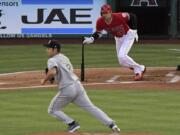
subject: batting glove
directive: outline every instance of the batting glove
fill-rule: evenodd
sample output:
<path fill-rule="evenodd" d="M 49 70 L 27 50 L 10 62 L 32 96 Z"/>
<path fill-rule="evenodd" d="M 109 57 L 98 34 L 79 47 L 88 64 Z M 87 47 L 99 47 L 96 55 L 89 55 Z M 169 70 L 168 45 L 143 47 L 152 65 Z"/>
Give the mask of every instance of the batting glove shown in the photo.
<path fill-rule="evenodd" d="M 94 37 L 84 37 L 83 45 L 84 44 L 90 44 L 94 42 Z"/>
<path fill-rule="evenodd" d="M 139 38 L 138 35 L 137 30 L 132 30 L 134 35 L 134 37 L 136 41 L 137 43 Z"/>

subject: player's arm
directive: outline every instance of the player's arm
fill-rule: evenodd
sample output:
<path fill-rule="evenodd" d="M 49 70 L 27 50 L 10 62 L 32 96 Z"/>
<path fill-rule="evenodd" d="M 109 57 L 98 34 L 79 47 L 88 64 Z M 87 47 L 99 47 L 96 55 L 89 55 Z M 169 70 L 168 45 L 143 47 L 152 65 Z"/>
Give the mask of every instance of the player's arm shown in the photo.
<path fill-rule="evenodd" d="M 96 40 L 101 37 L 102 37 L 102 33 L 97 31 L 93 33 L 92 36 L 94 39 L 95 40 Z"/>
<path fill-rule="evenodd" d="M 90 44 L 94 42 L 96 40 L 102 36 L 102 33 L 100 32 L 95 32 L 90 36 L 92 37 L 85 37 L 83 43 L 84 44 Z"/>
<path fill-rule="evenodd" d="M 95 32 L 90 36 L 92 37 L 85 37 L 83 43 L 84 44 L 91 44 L 92 43 L 99 38 L 102 37 L 102 33 L 100 32 L 104 29 L 101 27 L 101 23 L 99 19 L 98 19 L 96 23 L 96 32 Z"/>
<path fill-rule="evenodd" d="M 48 69 L 48 73 L 47 71 L 45 78 L 42 80 L 41 84 L 44 85 L 45 85 L 45 83 L 53 78 L 54 78 L 54 77 L 57 73 L 57 67 L 52 67 L 54 68 Z"/>
<path fill-rule="evenodd" d="M 137 17 L 134 13 L 122 12 L 123 13 L 119 13 L 119 14 L 128 24 L 130 28 L 136 30 L 137 28 Z"/>
<path fill-rule="evenodd" d="M 137 30 L 137 16 L 135 14 L 131 13 L 129 13 L 129 22 L 128 23 L 130 28 L 134 30 Z"/>
<path fill-rule="evenodd" d="M 138 38 L 137 27 L 137 18 L 135 14 L 131 13 L 122 13 L 122 16 L 126 21 L 131 29 L 135 39 L 136 39 L 137 43 L 138 42 Z"/>
<path fill-rule="evenodd" d="M 41 82 L 42 83 L 40 84 L 45 85 L 45 83 L 53 78 L 58 72 L 58 65 L 55 60 L 51 58 L 52 59 L 49 59 L 47 63 L 48 71 L 47 69 L 45 77 Z"/>

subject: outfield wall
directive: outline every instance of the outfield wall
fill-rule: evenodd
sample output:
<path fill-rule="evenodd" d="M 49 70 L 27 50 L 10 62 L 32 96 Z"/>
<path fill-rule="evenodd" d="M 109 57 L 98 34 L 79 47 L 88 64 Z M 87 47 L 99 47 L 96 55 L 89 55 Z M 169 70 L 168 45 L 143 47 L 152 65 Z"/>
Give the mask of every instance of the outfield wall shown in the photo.
<path fill-rule="evenodd" d="M 142 39 L 158 39 L 180 38 L 180 0 L 125 0 L 79 0 L 75 1 L 69 0 L 64 1 L 62 0 L 3 0 L 0 3 L 0 38 L 52 38 L 73 38 L 71 37 L 78 38 L 83 35 L 88 35 L 92 34 L 95 30 L 95 24 L 97 19 L 100 15 L 100 8 L 104 3 L 108 3 L 112 5 L 114 12 L 132 12 L 137 14 L 138 20 L 138 33 Z M 108 39 L 112 36 L 107 35 Z"/>

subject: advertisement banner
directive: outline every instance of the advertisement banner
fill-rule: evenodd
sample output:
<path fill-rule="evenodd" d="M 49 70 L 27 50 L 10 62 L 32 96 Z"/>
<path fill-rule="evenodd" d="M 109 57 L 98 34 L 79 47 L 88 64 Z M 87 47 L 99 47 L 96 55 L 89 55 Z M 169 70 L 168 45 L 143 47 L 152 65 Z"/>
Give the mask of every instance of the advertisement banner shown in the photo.
<path fill-rule="evenodd" d="M 92 34 L 95 29 L 95 24 L 97 19 L 100 15 L 100 8 L 107 0 L 0 0 L 0 34 L 58 34 L 63 35 L 72 34 L 70 35 L 77 34 Z"/>

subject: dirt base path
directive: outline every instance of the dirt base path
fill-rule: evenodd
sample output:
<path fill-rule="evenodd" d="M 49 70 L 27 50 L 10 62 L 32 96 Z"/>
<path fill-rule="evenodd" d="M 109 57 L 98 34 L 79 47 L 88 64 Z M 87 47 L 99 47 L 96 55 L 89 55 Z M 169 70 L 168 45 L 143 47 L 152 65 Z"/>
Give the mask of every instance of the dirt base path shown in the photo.
<path fill-rule="evenodd" d="M 134 76 L 132 71 L 126 68 L 100 68 L 86 69 L 86 80 L 83 84 L 86 88 L 99 89 L 115 89 L 119 90 L 120 89 L 145 89 L 150 90 L 154 89 L 159 90 L 157 89 L 166 90 L 172 90 L 170 89 L 180 90 L 180 73 L 178 70 L 177 72 L 175 68 L 164 68 L 160 67 L 162 68 L 148 68 L 143 80 L 141 81 L 133 81 Z M 42 71 L 28 71 L 26 72 L 18 72 L 14 73 L 0 74 L 0 90 L 4 90 L 23 89 L 33 88 L 52 87 L 56 87 L 56 85 L 46 84 L 48 85 L 42 86 L 40 85 L 40 81 L 44 76 L 44 72 Z M 75 70 L 76 74 L 80 77 L 80 70 Z"/>

